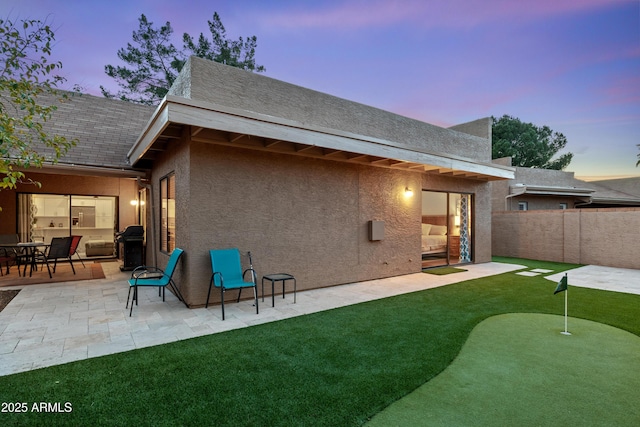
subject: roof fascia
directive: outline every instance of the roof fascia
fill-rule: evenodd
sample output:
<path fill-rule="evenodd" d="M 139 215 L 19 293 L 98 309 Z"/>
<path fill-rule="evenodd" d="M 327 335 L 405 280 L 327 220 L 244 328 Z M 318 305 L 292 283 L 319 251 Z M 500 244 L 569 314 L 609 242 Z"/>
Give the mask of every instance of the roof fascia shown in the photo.
<path fill-rule="evenodd" d="M 23 172 L 47 174 L 83 176 L 120 177 L 118 178 L 147 178 L 147 172 L 143 170 L 128 169 L 111 167 L 94 166 L 86 165 L 72 164 L 59 162 L 54 164 L 45 164 L 40 168 L 18 168 Z"/>
<path fill-rule="evenodd" d="M 166 128 L 169 124 L 168 119 L 168 108 L 169 102 L 167 96 L 160 103 L 149 120 L 135 143 L 129 151 L 127 157 L 129 164 L 134 165 L 145 153 L 157 138 Z"/>
<path fill-rule="evenodd" d="M 581 197 L 588 196 L 594 193 L 595 190 L 586 188 L 566 187 L 540 186 L 524 185 L 510 186 L 511 194 L 519 195 L 520 194 L 543 195 L 562 196 L 572 196 Z"/>
<path fill-rule="evenodd" d="M 144 154 L 155 140 L 170 123 L 175 123 L 236 133 L 253 135 L 336 150 L 344 150 L 369 155 L 434 166 L 444 169 L 453 169 L 485 175 L 498 179 L 514 179 L 515 167 L 478 162 L 460 157 L 431 152 L 416 148 L 403 146 L 395 142 L 351 133 L 337 130 L 302 124 L 291 120 L 174 96 L 167 96 L 157 108 L 147 126 L 130 151 L 128 155 L 131 164 L 135 164 Z"/>

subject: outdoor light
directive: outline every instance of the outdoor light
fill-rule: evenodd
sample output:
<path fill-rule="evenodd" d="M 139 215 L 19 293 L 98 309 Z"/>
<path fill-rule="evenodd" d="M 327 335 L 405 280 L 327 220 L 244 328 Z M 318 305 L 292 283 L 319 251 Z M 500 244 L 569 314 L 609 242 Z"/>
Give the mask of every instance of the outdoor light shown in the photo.
<path fill-rule="evenodd" d="M 413 195 L 413 191 L 408 187 L 406 187 L 405 190 L 405 196 L 408 197 L 412 197 Z"/>
<path fill-rule="evenodd" d="M 138 201 L 134 199 L 135 200 L 131 200 L 130 203 L 132 206 L 136 206 L 138 205 Z"/>

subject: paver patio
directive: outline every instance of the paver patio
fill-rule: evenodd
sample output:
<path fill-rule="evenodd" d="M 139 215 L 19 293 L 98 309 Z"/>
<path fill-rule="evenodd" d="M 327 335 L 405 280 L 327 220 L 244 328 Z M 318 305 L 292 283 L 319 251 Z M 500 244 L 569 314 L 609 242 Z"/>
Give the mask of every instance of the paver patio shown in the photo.
<path fill-rule="evenodd" d="M 446 285 L 476 278 L 504 273 L 522 268 L 511 264 L 493 263 L 465 265 L 465 272 L 440 276 L 421 273 L 299 292 L 295 305 L 291 294 L 284 299 L 276 294 L 275 308 L 269 303 L 260 304 L 260 312 L 257 316 L 251 300 L 225 304 L 226 320 L 222 322 L 220 305 L 204 308 L 188 309 L 169 292 L 164 303 L 155 289 L 139 289 L 139 302 L 130 318 L 125 307 L 128 290 L 127 281 L 129 273 L 120 271 L 118 262 L 103 263 L 106 279 L 26 286 L 0 314 L 0 375 L 4 375 L 186 339 L 298 316 L 343 306 Z M 570 285 L 603 288 L 640 294 L 640 270 L 611 269 L 588 266 L 569 271 Z"/>

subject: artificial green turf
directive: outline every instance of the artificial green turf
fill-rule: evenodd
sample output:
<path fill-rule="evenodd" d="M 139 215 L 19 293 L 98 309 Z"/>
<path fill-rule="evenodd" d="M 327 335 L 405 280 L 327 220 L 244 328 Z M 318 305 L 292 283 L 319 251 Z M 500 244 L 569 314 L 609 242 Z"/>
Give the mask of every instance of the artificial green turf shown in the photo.
<path fill-rule="evenodd" d="M 497 262 L 511 264 L 521 265 L 526 267 L 526 269 L 553 269 L 555 265 L 561 265 L 561 272 L 570 268 L 576 268 L 584 265 L 580 264 L 556 263 L 547 261 L 526 259 L 519 258 L 507 257 L 493 256 L 492 259 L 493 262 Z"/>
<path fill-rule="evenodd" d="M 563 297 L 553 294 L 556 284 L 539 276 L 529 278 L 506 272 L 500 275 L 369 302 L 233 331 L 8 376 L 0 378 L 0 397 L 6 402 L 71 402 L 74 412 L 57 414 L 2 414 L 3 425 L 205 425 L 315 425 L 338 426 L 361 425 L 388 405 L 411 392 L 440 373 L 454 360 L 474 327 L 483 320 L 497 314 L 531 312 L 563 314 Z M 571 288 L 570 315 L 608 324 L 640 336 L 640 296 L 580 288 Z M 535 266 L 558 272 L 575 266 L 564 264 L 542 263 Z"/>
<path fill-rule="evenodd" d="M 467 271 L 467 270 L 460 268 L 447 266 L 445 267 L 428 268 L 423 270 L 424 273 L 432 274 L 437 275 L 445 275 Z"/>
<path fill-rule="evenodd" d="M 506 426 L 545 425 L 584 426 L 601 425 L 636 426 L 640 420 L 637 391 L 640 387 L 640 337 L 610 326 L 581 319 L 569 318 L 571 336 L 561 335 L 565 319 L 561 316 L 528 313 L 494 316 L 482 322 L 474 329 L 457 358 L 444 372 L 375 416 L 367 426 Z"/>

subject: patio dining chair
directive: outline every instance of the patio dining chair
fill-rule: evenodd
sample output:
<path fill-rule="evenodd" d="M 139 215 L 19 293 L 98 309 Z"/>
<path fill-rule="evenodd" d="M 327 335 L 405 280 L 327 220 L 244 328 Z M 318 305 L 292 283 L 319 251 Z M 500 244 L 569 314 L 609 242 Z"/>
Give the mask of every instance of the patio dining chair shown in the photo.
<path fill-rule="evenodd" d="M 233 289 L 239 289 L 238 297 L 236 302 L 240 302 L 241 293 L 243 288 L 253 288 L 256 311 L 257 315 L 258 311 L 257 276 L 252 264 L 251 253 L 247 253 L 249 260 L 250 268 L 242 271 L 240 252 L 237 248 L 228 248 L 230 249 L 210 250 L 210 254 L 212 269 L 212 273 L 205 308 L 208 308 L 209 300 L 212 287 L 220 288 L 221 294 L 222 316 L 222 320 L 225 320 L 224 297 L 225 291 Z M 251 281 L 245 281 L 245 277 L 248 272 L 251 276 Z"/>
<path fill-rule="evenodd" d="M 10 274 L 10 266 L 14 264 L 18 264 L 18 272 L 20 259 L 17 249 L 17 243 L 19 242 L 19 238 L 17 234 L 8 234 L 6 235 L 0 235 L 0 245 L 4 245 L 0 249 L 0 276 L 4 276 L 3 268 L 6 268 L 6 274 Z M 3 263 L 5 266 L 1 267 Z"/>
<path fill-rule="evenodd" d="M 6 267 L 6 274 L 10 274 L 10 264 L 14 264 L 16 261 L 16 257 L 12 249 L 4 247 L 0 247 L 0 276 L 4 275 L 3 269 Z M 3 268 L 2 264 L 6 264 Z"/>
<path fill-rule="evenodd" d="M 70 249 L 72 238 L 70 237 L 56 237 L 52 238 L 50 246 L 43 252 L 34 252 L 35 263 L 39 263 L 46 264 L 50 279 L 52 278 L 52 274 L 49 262 L 53 260 L 53 273 L 55 273 L 58 259 L 66 259 L 70 264 L 74 275 L 76 274 L 70 254 Z M 26 271 L 26 264 L 25 266 L 25 273 Z"/>
<path fill-rule="evenodd" d="M 73 235 L 71 237 L 72 239 L 70 247 L 70 252 L 69 256 L 77 255 L 78 258 L 81 262 L 84 268 L 86 268 L 82 259 L 77 251 L 80 241 L 81 240 L 83 236 Z"/>
<path fill-rule="evenodd" d="M 173 251 L 164 270 L 157 267 L 143 266 L 139 266 L 132 271 L 131 277 L 128 281 L 129 289 L 126 308 L 128 308 L 132 288 L 133 290 L 133 297 L 131 300 L 130 317 L 131 316 L 134 302 L 138 305 L 138 287 L 157 287 L 159 294 L 162 293 L 163 302 L 165 299 L 165 290 L 167 286 L 170 286 L 176 297 L 188 307 L 173 279 L 178 262 L 184 251 L 176 247 Z"/>

